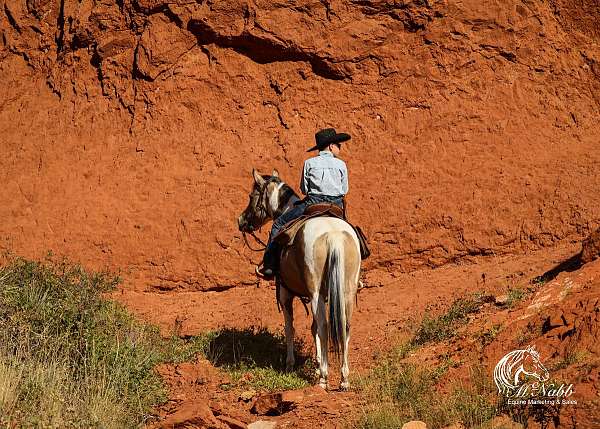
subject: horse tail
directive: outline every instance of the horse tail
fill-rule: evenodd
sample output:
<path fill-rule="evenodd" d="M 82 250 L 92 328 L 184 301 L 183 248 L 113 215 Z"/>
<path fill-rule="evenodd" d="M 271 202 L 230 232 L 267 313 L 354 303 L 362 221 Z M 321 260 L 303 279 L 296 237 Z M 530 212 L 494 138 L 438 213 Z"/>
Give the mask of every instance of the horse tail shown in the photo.
<path fill-rule="evenodd" d="M 328 247 L 326 270 L 326 285 L 328 289 L 329 313 L 329 335 L 333 350 L 336 355 L 339 355 L 346 342 L 347 334 L 347 326 L 345 296 L 345 278 L 344 243 L 346 232 L 329 232 L 327 236 L 327 249 Z"/>

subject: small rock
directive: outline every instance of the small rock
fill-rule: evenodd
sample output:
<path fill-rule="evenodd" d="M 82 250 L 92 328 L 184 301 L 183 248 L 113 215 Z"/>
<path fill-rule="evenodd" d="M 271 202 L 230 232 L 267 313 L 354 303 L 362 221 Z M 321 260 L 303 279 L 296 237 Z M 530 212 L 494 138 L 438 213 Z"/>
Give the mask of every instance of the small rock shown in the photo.
<path fill-rule="evenodd" d="M 496 297 L 495 298 L 495 304 L 499 306 L 503 306 L 507 304 L 508 302 L 508 295 L 506 294 L 502 295 L 500 295 Z"/>
<path fill-rule="evenodd" d="M 266 394 L 257 398 L 250 412 L 260 415 L 280 415 L 296 407 L 298 403 L 304 399 L 304 392 L 301 390 L 293 390 L 287 391 Z"/>
<path fill-rule="evenodd" d="M 169 429 L 176 427 L 192 426 L 221 428 L 226 427 L 223 423 L 219 422 L 212 412 L 208 405 L 202 402 L 192 401 L 180 404 L 179 409 L 174 413 L 166 417 L 159 425 L 160 428 Z"/>
<path fill-rule="evenodd" d="M 252 407 L 251 410 L 252 413 L 260 415 L 276 415 L 281 414 L 279 408 L 281 403 L 281 399 L 280 395 L 276 394 L 270 394 L 266 395 L 263 395 L 257 398 Z"/>
<path fill-rule="evenodd" d="M 328 396 L 328 392 L 325 389 L 318 385 L 313 385 L 315 386 L 310 386 L 303 389 L 302 390 L 305 399 L 306 398 L 311 398 L 323 396 Z"/>
<path fill-rule="evenodd" d="M 283 402 L 281 393 L 274 393 L 270 394 L 263 395 L 257 398 L 251 409 L 252 413 L 260 415 L 280 415 L 292 409 Z"/>
<path fill-rule="evenodd" d="M 514 421 L 507 415 L 502 415 L 494 418 L 488 424 L 489 429 L 523 429 L 523 425 Z"/>
<path fill-rule="evenodd" d="M 412 421 L 405 423 L 402 427 L 402 429 L 427 429 L 427 426 L 425 422 L 419 421 Z"/>
<path fill-rule="evenodd" d="M 268 421 L 264 421 L 260 420 L 262 421 L 257 421 L 252 423 L 247 426 L 248 429 L 274 429 L 278 426 L 276 422 Z"/>
<path fill-rule="evenodd" d="M 542 329 L 544 333 L 555 328 L 565 325 L 564 321 L 562 317 L 562 313 L 554 313 L 550 315 L 549 315 L 544 322 Z"/>
<path fill-rule="evenodd" d="M 303 390 L 293 390 L 289 391 L 285 391 L 281 393 L 281 398 L 282 402 L 288 403 L 297 404 L 303 401 L 305 394 Z"/>
<path fill-rule="evenodd" d="M 229 416 L 219 415 L 217 419 L 228 425 L 230 429 L 247 429 L 248 427 L 246 424 Z"/>

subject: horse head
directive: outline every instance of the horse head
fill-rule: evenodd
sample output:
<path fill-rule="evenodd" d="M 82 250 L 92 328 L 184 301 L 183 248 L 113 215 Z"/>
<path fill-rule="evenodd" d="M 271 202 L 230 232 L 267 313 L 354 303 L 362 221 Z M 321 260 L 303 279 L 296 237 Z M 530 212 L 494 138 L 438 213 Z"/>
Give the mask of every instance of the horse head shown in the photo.
<path fill-rule="evenodd" d="M 243 232 L 252 232 L 258 229 L 273 218 L 274 213 L 278 210 L 279 203 L 278 198 L 273 198 L 278 192 L 283 183 L 279 177 L 278 171 L 273 169 L 272 176 L 262 175 L 253 168 L 252 174 L 254 179 L 252 189 L 249 195 L 249 202 L 247 207 L 238 218 L 238 222 L 239 230 Z"/>
<path fill-rule="evenodd" d="M 534 377 L 540 381 L 543 382 L 549 379 L 549 374 L 548 370 L 544 367 L 540 360 L 539 353 L 536 351 L 534 346 L 528 346 L 522 362 L 523 372 L 527 375 Z"/>

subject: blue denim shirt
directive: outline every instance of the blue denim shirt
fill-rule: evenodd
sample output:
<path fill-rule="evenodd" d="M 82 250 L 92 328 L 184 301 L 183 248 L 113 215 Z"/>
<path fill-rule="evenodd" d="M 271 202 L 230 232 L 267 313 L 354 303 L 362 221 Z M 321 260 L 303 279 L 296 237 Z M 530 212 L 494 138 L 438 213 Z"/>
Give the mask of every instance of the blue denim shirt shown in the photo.
<path fill-rule="evenodd" d="M 348 178 L 347 167 L 343 160 L 336 158 L 330 151 L 321 151 L 318 156 L 305 160 L 300 188 L 302 193 L 308 196 L 320 196 L 339 197 L 348 193 Z"/>

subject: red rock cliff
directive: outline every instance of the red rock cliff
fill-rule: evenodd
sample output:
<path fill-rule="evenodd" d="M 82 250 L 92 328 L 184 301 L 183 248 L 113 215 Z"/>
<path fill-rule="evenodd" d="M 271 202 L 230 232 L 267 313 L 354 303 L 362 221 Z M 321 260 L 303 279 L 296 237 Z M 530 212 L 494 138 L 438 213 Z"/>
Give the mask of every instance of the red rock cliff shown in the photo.
<path fill-rule="evenodd" d="M 96 267 L 122 268 L 135 287 L 210 289 L 252 282 L 250 259 L 258 257 L 244 249 L 235 221 L 246 204 L 252 166 L 267 172 L 276 167 L 291 184 L 297 185 L 303 160 L 318 128 L 331 125 L 354 136 L 342 153 L 350 169 L 350 215 L 370 235 L 374 256 L 365 264 L 370 273 L 381 274 L 534 249 L 563 240 L 579 240 L 599 224 L 600 152 L 598 148 L 600 101 L 600 7 L 595 0 L 505 1 L 321 1 L 0 0 L 0 126 L 2 153 L 0 160 L 0 246 L 28 256 L 42 256 L 49 249 Z"/>

